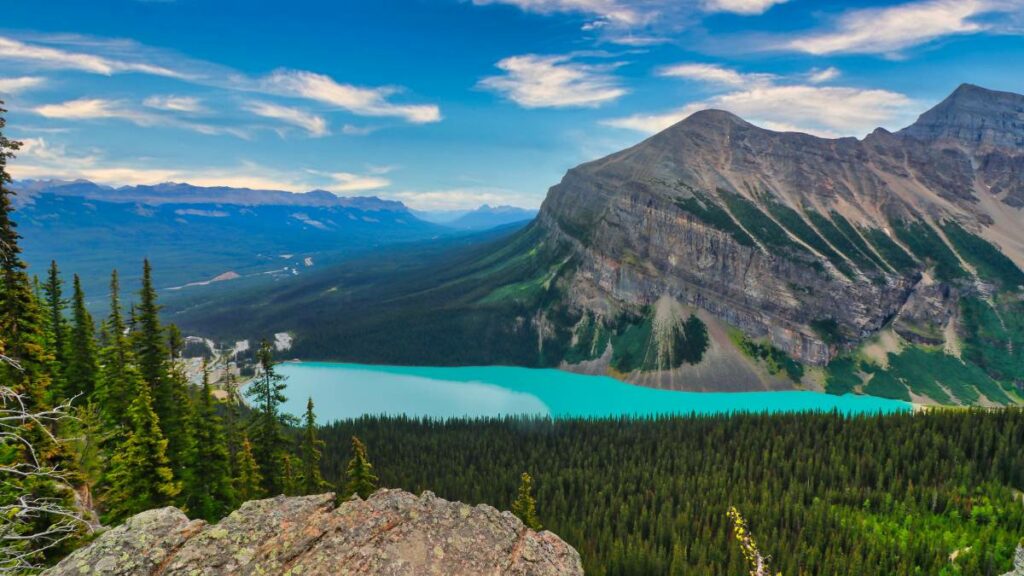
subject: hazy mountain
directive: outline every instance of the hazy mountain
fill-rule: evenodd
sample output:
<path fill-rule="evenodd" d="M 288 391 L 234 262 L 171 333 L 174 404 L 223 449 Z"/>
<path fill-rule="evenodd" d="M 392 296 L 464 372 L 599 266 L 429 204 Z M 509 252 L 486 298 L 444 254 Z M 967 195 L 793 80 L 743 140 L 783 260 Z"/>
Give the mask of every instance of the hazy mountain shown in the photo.
<path fill-rule="evenodd" d="M 536 220 L 522 231 L 489 247 L 457 250 L 413 272 L 393 271 L 387 305 L 375 306 L 372 292 L 336 295 L 327 274 L 311 282 L 301 301 L 277 294 L 274 320 L 250 325 L 295 330 L 297 354 L 392 362 L 509 363 L 564 366 L 584 371 L 607 372 L 646 385 L 693 389 L 824 388 L 837 393 L 853 391 L 927 402 L 977 404 L 1018 402 L 1024 375 L 1024 123 L 1024 97 L 965 85 L 907 129 L 894 133 L 879 129 L 865 138 L 828 139 L 761 129 L 723 111 L 702 111 L 633 147 L 572 169 L 549 193 Z M 349 318 L 345 325 L 317 323 L 332 310 Z M 213 315 L 197 324 L 209 329 L 223 328 Z"/>
<path fill-rule="evenodd" d="M 437 211 L 413 211 L 414 214 L 424 220 L 462 230 L 483 230 L 515 223 L 524 223 L 536 217 L 537 210 L 526 209 L 512 206 L 490 206 L 485 204 L 473 210 Z"/>
<path fill-rule="evenodd" d="M 427 239 L 451 232 L 447 229 L 418 219 L 401 203 L 371 198 L 342 198 L 321 190 L 299 195 L 287 192 L 224 188 L 205 188 L 182 184 L 112 188 L 88 182 L 32 181 L 19 183 L 17 214 L 25 255 L 36 275 L 43 275 L 51 257 L 67 272 L 80 274 L 91 301 L 103 300 L 110 271 L 116 267 L 126 280 L 126 289 L 134 289 L 144 256 L 154 260 L 159 287 L 165 288 L 259 274 L 281 277 L 308 273 L 311 269 L 359 252 L 394 243 Z"/>

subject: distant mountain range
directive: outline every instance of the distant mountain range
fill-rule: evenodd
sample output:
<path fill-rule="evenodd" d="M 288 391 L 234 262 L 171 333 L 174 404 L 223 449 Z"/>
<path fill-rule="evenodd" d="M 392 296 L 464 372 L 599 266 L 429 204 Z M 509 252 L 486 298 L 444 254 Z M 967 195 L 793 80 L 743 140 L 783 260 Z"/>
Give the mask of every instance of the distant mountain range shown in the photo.
<path fill-rule="evenodd" d="M 306 193 L 221 187 L 203 187 L 177 183 L 113 188 L 87 181 L 31 180 L 17 182 L 16 210 L 25 253 L 34 274 L 43 275 L 50 259 L 55 259 L 66 273 L 79 273 L 91 302 L 103 302 L 110 270 L 118 268 L 128 291 L 135 288 L 145 256 L 153 261 L 159 288 L 182 288 L 255 276 L 271 281 L 303 275 L 320 266 L 390 244 L 428 240 L 523 220 L 512 216 L 515 211 L 485 207 L 462 216 L 458 222 L 445 226 L 418 219 L 403 203 L 372 197 L 340 197 L 321 189 Z"/>
<path fill-rule="evenodd" d="M 608 374 L 646 385 L 696 390 L 803 389 L 864 393 L 925 403 L 993 405 L 1024 402 L 1024 96 L 964 85 L 906 129 L 893 133 L 880 128 L 865 138 L 824 139 L 805 134 L 764 130 L 724 111 L 702 111 L 633 147 L 572 169 L 549 192 L 536 220 L 524 229 L 488 246 L 461 247 L 387 272 L 387 299 L 380 299 L 381 274 L 356 277 L 349 292 L 329 272 L 294 284 L 288 293 L 271 288 L 255 300 L 276 310 L 268 319 L 242 303 L 215 303 L 179 317 L 183 323 L 218 334 L 290 330 L 296 335 L 295 353 L 309 357 L 405 363 L 506 363 L 552 366 Z M 248 319 L 229 326 L 227 317 Z"/>
<path fill-rule="evenodd" d="M 536 217 L 537 210 L 527 209 L 511 206 L 490 206 L 485 204 L 474 210 L 430 211 L 412 211 L 416 216 L 427 221 L 462 230 L 484 230 L 515 223 L 529 221 Z"/>

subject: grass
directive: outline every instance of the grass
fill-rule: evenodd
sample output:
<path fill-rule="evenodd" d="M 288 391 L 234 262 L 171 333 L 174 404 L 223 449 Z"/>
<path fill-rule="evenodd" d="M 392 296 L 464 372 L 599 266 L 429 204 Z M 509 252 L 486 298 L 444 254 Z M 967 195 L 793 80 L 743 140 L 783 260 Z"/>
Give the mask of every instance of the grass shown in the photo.
<path fill-rule="evenodd" d="M 786 228 L 802 241 L 816 250 L 827 258 L 840 273 L 849 278 L 853 278 L 855 273 L 845 258 L 834 250 L 800 215 L 797 211 L 782 204 L 769 199 L 766 200 L 768 209 L 780 224 Z"/>
<path fill-rule="evenodd" d="M 849 239 L 831 219 L 813 210 L 808 210 L 806 214 L 811 222 L 824 237 L 838 250 L 865 272 L 877 270 L 876 264 L 859 250 L 854 242 Z"/>
<path fill-rule="evenodd" d="M 720 189 L 719 194 L 724 198 L 729 209 L 743 227 L 760 240 L 767 248 L 779 250 L 791 256 L 798 255 L 818 261 L 807 249 L 792 240 L 784 229 L 773 221 L 752 202 L 737 194 Z"/>
<path fill-rule="evenodd" d="M 982 278 L 996 283 L 1006 290 L 1015 290 L 1024 285 L 1024 272 L 995 246 L 982 238 L 969 232 L 953 221 L 945 221 L 941 226 L 946 236 L 953 245 L 961 257 L 975 267 L 978 273 Z"/>
<path fill-rule="evenodd" d="M 886 234 L 883 230 L 875 228 L 864 229 L 864 232 L 871 243 L 879 253 L 889 264 L 895 271 L 905 276 L 909 276 L 916 272 L 918 265 L 917 261 Z"/>
<path fill-rule="evenodd" d="M 673 200 L 677 207 L 695 216 L 707 225 L 727 233 L 739 244 L 750 247 L 757 246 L 754 241 L 730 216 L 726 211 L 706 198 L 697 195 L 689 198 L 677 198 Z"/>
<path fill-rule="evenodd" d="M 780 375 L 784 374 L 795 383 L 800 383 L 804 375 L 805 370 L 803 365 L 795 361 L 785 352 L 768 343 L 756 342 L 737 329 L 730 330 L 730 338 L 734 344 L 750 358 L 763 363 L 772 375 Z"/>
<path fill-rule="evenodd" d="M 934 265 L 936 278 L 943 281 L 951 281 L 969 276 L 962 267 L 956 255 L 927 223 L 919 222 L 896 222 L 893 227 L 898 238 L 921 260 Z"/>

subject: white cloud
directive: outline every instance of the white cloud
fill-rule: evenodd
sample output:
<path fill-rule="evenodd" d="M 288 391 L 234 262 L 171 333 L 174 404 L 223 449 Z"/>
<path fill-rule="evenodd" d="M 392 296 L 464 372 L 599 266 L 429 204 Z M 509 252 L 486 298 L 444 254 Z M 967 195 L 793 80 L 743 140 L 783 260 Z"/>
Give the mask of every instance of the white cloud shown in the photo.
<path fill-rule="evenodd" d="M 978 33 L 992 28 L 992 23 L 983 21 L 979 17 L 1020 11 L 1024 6 L 1020 0 L 925 0 L 887 7 L 852 10 L 840 16 L 829 31 L 813 33 L 784 42 L 776 47 L 817 55 L 844 53 L 894 54 L 906 48 L 922 44 L 945 36 Z"/>
<path fill-rule="evenodd" d="M 564 55 L 547 56 L 529 54 L 505 58 L 497 63 L 497 67 L 504 71 L 504 75 L 484 78 L 479 83 L 480 87 L 497 92 L 525 108 L 558 107 L 595 107 L 617 99 L 627 93 L 626 89 L 620 86 L 617 79 L 608 73 L 615 65 L 590 65 L 571 61 L 573 57 Z"/>
<path fill-rule="evenodd" d="M 45 83 L 45 78 L 30 76 L 24 76 L 22 77 L 0 78 L 0 94 L 15 94 L 27 90 L 37 88 Z"/>
<path fill-rule="evenodd" d="M 721 109 L 729 111 L 755 124 L 772 130 L 798 131 L 829 137 L 856 135 L 861 136 L 880 126 L 909 122 L 913 119 L 915 103 L 905 95 L 887 90 L 795 84 L 781 84 L 775 79 L 768 81 L 764 75 L 728 74 L 729 70 L 723 68 L 712 73 L 691 74 L 685 77 L 704 81 L 714 85 L 730 87 L 724 93 L 665 112 L 652 114 L 642 114 L 607 120 L 603 124 L 650 134 L 664 129 L 698 111 L 706 109 Z"/>
<path fill-rule="evenodd" d="M 823 69 L 816 69 L 811 71 L 808 75 L 808 79 L 811 83 L 818 84 L 828 82 L 837 78 L 841 75 L 841 71 L 834 67 L 830 67 Z"/>
<path fill-rule="evenodd" d="M 640 24 L 653 17 L 651 13 L 633 6 L 628 1 L 622 2 L 615 0 L 472 0 L 475 5 L 502 4 L 513 5 L 525 11 L 546 14 L 561 12 L 574 12 L 593 16 L 612 23 L 631 26 Z"/>
<path fill-rule="evenodd" d="M 691 64 L 681 64 L 665 67 L 658 71 L 658 75 L 666 77 L 675 77 L 698 81 L 716 85 L 722 85 L 731 87 L 761 84 L 770 84 L 776 76 L 769 74 L 744 74 L 732 69 L 713 64 L 693 63 Z"/>
<path fill-rule="evenodd" d="M 704 4 L 706 10 L 713 12 L 729 12 L 744 15 L 755 15 L 762 14 L 775 5 L 782 4 L 789 0 L 706 0 Z"/>
<path fill-rule="evenodd" d="M 344 124 L 342 127 L 341 132 L 346 135 L 355 136 L 365 136 L 371 134 L 377 130 L 377 128 L 372 126 L 358 126 L 350 124 Z"/>
<path fill-rule="evenodd" d="M 104 75 L 133 72 L 176 78 L 186 78 L 184 74 L 162 66 L 141 62 L 133 62 L 110 58 L 98 55 L 72 51 L 35 44 L 28 44 L 11 38 L 0 36 L 0 59 L 20 61 L 36 66 L 54 69 L 69 69 Z"/>
<path fill-rule="evenodd" d="M 394 86 L 365 87 L 337 82 L 329 76 L 308 71 L 282 69 L 265 76 L 251 76 L 208 62 L 192 61 L 126 41 L 95 40 L 81 37 L 56 36 L 30 42 L 0 36 L 0 61 L 22 62 L 37 67 L 74 70 L 103 75 L 132 72 L 175 78 L 196 85 L 234 92 L 258 93 L 271 96 L 305 99 L 341 109 L 360 116 L 393 117 L 417 124 L 441 121 L 440 107 L 433 104 L 405 104 L 393 102 L 390 98 L 403 90 Z M 199 104 L 191 97 L 154 97 L 146 100 L 146 106 L 167 111 L 196 112 L 187 108 Z"/>
<path fill-rule="evenodd" d="M 167 96 L 152 96 L 145 99 L 143 103 L 148 107 L 160 110 L 175 112 L 197 113 L 205 111 L 199 98 L 183 96 L 165 95 Z"/>
<path fill-rule="evenodd" d="M 263 117 L 275 119 L 303 128 L 311 137 L 322 137 L 329 134 L 326 120 L 322 117 L 301 109 L 260 101 L 251 101 L 244 108 L 252 113 Z"/>
<path fill-rule="evenodd" d="M 338 193 L 345 193 L 365 191 L 381 189 L 390 186 L 391 182 L 387 179 L 380 176 L 372 175 L 365 175 L 343 172 L 334 172 L 329 175 L 336 183 L 330 186 L 330 191 Z"/>
<path fill-rule="evenodd" d="M 123 101 L 97 98 L 84 98 L 55 104 L 40 105 L 32 110 L 43 117 L 54 119 L 87 120 L 107 118 L 117 118 L 129 120 L 140 125 L 152 125 L 151 119 L 144 114 L 126 108 Z"/>
<path fill-rule="evenodd" d="M 391 103 L 387 98 L 397 92 L 397 88 L 390 87 L 368 88 L 339 83 L 327 76 L 306 71 L 290 70 L 279 70 L 260 80 L 259 85 L 266 92 L 283 96 L 299 97 L 338 107 L 361 116 L 398 117 L 417 124 L 441 121 L 440 109 L 435 105 L 412 105 Z"/>
<path fill-rule="evenodd" d="M 209 124 L 187 121 L 138 109 L 123 100 L 113 100 L 98 98 L 82 98 L 59 103 L 38 106 L 31 111 L 46 118 L 79 121 L 86 121 L 102 119 L 121 119 L 143 127 L 168 127 L 188 130 L 207 135 L 230 135 L 247 140 L 250 136 L 248 131 L 233 127 L 215 126 Z"/>

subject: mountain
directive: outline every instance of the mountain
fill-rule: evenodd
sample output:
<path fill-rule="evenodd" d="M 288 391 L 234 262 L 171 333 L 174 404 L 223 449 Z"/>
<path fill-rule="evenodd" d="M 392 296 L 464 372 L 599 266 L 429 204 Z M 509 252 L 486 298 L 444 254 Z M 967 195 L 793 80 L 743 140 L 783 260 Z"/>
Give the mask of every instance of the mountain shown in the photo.
<path fill-rule="evenodd" d="M 538 211 L 509 206 L 501 206 L 491 207 L 486 204 L 475 210 L 463 215 L 447 224 L 448 226 L 459 229 L 472 230 L 482 230 L 519 222 L 526 222 L 536 217 Z"/>
<path fill-rule="evenodd" d="M 43 275 L 51 257 L 68 273 L 79 273 L 91 301 L 105 302 L 107 277 L 117 267 L 130 291 L 140 275 L 142 258 L 149 257 L 154 263 L 158 287 L 166 289 L 249 276 L 290 277 L 358 253 L 394 243 L 424 240 L 452 232 L 448 229 L 417 219 L 402 203 L 365 197 L 343 198 L 322 190 L 304 194 L 227 188 L 206 188 L 182 184 L 112 188 L 85 181 L 18 181 L 17 213 L 25 256 L 34 274 Z"/>
<path fill-rule="evenodd" d="M 458 502 L 448 502 L 426 491 L 419 497 L 404 491 L 383 489 L 364 500 L 357 497 L 335 506 L 335 493 L 298 497 L 279 497 L 249 502 L 216 524 L 190 519 L 174 506 L 148 510 L 107 531 L 87 546 L 78 550 L 42 574 L 53 576 L 97 574 L 116 575 L 267 574 L 324 575 L 445 574 L 449 575 L 504 574 L 519 576 L 583 575 L 579 553 L 552 532 L 534 532 L 513 515 L 485 505 L 472 506 Z"/>
<path fill-rule="evenodd" d="M 1024 372 L 1024 96 L 964 85 L 906 129 L 893 133 L 879 128 L 863 139 L 831 139 L 762 129 L 724 111 L 702 111 L 630 148 L 570 170 L 549 193 L 534 223 L 481 252 L 464 251 L 434 260 L 433 284 L 395 275 L 390 279 L 406 287 L 389 296 L 387 308 L 367 305 L 371 297 L 347 294 L 348 302 L 325 293 L 302 307 L 346 315 L 350 327 L 282 321 L 306 316 L 284 295 L 273 302 L 289 312 L 264 325 L 296 332 L 296 350 L 310 355 L 397 362 L 509 362 L 611 374 L 644 385 L 696 390 L 805 389 L 865 393 L 926 403 L 994 405 L 1021 402 Z M 325 287 L 326 275 L 308 284 Z"/>

